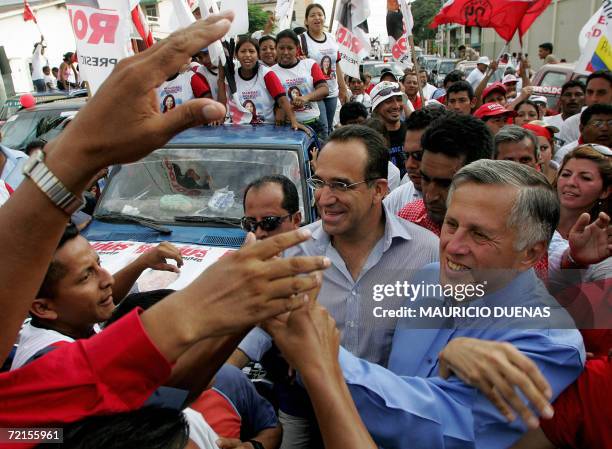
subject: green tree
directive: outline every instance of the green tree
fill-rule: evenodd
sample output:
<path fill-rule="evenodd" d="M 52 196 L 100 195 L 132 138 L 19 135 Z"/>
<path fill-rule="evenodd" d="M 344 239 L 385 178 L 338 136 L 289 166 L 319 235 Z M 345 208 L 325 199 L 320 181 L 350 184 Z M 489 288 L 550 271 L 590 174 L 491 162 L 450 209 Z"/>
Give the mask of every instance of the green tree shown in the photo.
<path fill-rule="evenodd" d="M 248 7 L 249 27 L 249 33 L 252 33 L 258 30 L 262 30 L 266 24 L 268 20 L 268 13 L 262 9 L 260 5 L 248 3 Z"/>
<path fill-rule="evenodd" d="M 429 25 L 434 17 L 440 9 L 440 0 L 418 0 L 411 5 L 414 22 L 413 34 L 414 32 L 415 43 L 418 43 L 424 40 L 430 39 L 434 39 L 436 35 L 436 29 L 429 28 Z"/>

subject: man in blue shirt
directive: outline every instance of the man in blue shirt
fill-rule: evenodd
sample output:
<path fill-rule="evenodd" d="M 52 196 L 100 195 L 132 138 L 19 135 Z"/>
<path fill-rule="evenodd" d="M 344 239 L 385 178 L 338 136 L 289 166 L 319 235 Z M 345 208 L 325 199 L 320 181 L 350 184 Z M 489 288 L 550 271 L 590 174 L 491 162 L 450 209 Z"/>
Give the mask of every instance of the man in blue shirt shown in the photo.
<path fill-rule="evenodd" d="M 471 319 L 460 313 L 428 323 L 400 318 L 393 340 L 388 368 L 363 360 L 340 347 L 339 362 L 345 379 L 362 419 L 378 446 L 388 448 L 507 448 L 530 426 L 534 427 L 538 422 L 507 421 L 483 392 L 462 381 L 459 377 L 465 366 L 451 367 L 457 375 L 444 379 L 438 376 L 439 365 L 438 354 L 454 339 L 465 337 L 510 343 L 534 362 L 550 386 L 550 396 L 554 398 L 578 376 L 582 369 L 585 357 L 582 339 L 578 331 L 571 329 L 568 317 L 537 278 L 532 268 L 546 249 L 560 216 L 557 196 L 543 176 L 529 168 L 509 161 L 480 160 L 461 169 L 454 178 L 449 194 L 449 204 L 440 239 L 440 262 L 428 266 L 418 278 L 412 280 L 413 285 L 435 285 L 455 288 L 468 285 L 484 287 L 484 295 L 473 295 L 462 302 L 452 298 L 421 295 L 407 304 L 417 311 L 421 305 L 432 304 L 440 309 L 466 311 L 469 305 L 481 312 Z M 318 332 L 315 338 L 304 338 L 293 344 L 281 335 L 275 339 L 281 351 L 315 355 L 326 348 L 325 333 Z M 485 316 L 483 312 L 498 307 L 506 311 L 539 310 L 548 315 L 526 318 L 516 315 L 503 320 Z M 497 388 L 501 397 L 509 397 L 506 380 L 491 383 L 489 389 Z M 543 415 L 550 417 L 553 410 L 545 409 Z M 271 328 L 274 338 L 280 335 Z"/>
<path fill-rule="evenodd" d="M 7 147 L 0 145 L 0 178 L 8 184 L 11 188 L 16 189 L 23 179 L 22 168 L 28 158 L 26 154 L 20 151 L 13 150 Z"/>

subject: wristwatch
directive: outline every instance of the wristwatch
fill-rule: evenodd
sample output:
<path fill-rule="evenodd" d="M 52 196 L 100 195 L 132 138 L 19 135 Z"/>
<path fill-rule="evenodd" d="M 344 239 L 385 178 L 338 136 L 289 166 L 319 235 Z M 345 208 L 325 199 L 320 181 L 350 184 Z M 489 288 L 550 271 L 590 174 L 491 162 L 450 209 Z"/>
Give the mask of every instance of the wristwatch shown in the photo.
<path fill-rule="evenodd" d="M 255 449 L 265 449 L 262 443 L 256 440 L 248 440 L 248 442 L 252 444 L 254 448 Z"/>
<path fill-rule="evenodd" d="M 71 215 L 82 207 L 85 202 L 83 198 L 75 195 L 67 189 L 64 185 L 49 169 L 44 162 L 45 153 L 40 150 L 35 150 L 23 167 L 23 174 L 32 180 L 41 191 L 59 208 L 69 215 Z"/>

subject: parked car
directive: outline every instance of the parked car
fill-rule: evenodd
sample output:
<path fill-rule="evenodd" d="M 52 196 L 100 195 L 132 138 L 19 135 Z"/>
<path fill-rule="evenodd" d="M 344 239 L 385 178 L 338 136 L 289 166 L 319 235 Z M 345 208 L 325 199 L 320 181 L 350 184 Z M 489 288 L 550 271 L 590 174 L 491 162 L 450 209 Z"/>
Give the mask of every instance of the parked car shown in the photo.
<path fill-rule="evenodd" d="M 79 89 L 68 92 L 60 91 L 34 92 L 32 94 L 37 104 L 48 103 L 59 100 L 71 98 L 87 97 L 87 89 Z M 20 101 L 20 97 L 25 94 L 17 94 L 6 99 L 0 110 L 0 127 L 6 122 L 8 118 L 12 116 L 22 108 Z"/>
<path fill-rule="evenodd" d="M 447 74 L 454 70 L 456 65 L 458 61 L 457 59 L 440 59 L 436 68 L 436 77 L 435 82 L 438 87 L 443 87 L 443 81 Z"/>
<path fill-rule="evenodd" d="M 9 118 L 1 130 L 2 136 L 2 144 L 10 148 L 18 150 L 24 150 L 31 141 L 35 140 L 52 129 L 58 127 L 67 117 L 71 116 L 85 104 L 87 98 L 71 98 L 69 99 L 62 99 L 46 103 L 39 104 L 31 108 L 20 110 Z"/>
<path fill-rule="evenodd" d="M 305 182 L 310 175 L 309 150 L 318 144 L 317 140 L 303 132 L 270 125 L 253 126 L 249 125 L 233 126 L 225 125 L 218 127 L 196 127 L 180 133 L 166 145 L 137 162 L 115 167 L 111 171 L 109 179 L 95 210 L 93 220 L 83 233 L 100 255 L 103 264 L 113 273 L 151 246 L 163 241 L 169 241 L 179 247 L 185 263 L 180 274 L 150 271 L 144 272 L 138 281 L 138 288 L 142 291 L 160 288 L 182 288 L 223 255 L 240 247 L 246 234 L 240 227 L 240 220 L 243 215 L 243 198 L 246 185 L 263 175 L 282 174 L 290 178 L 298 188 L 300 208 L 304 225 L 317 220 L 312 191 Z"/>
<path fill-rule="evenodd" d="M 422 68 L 423 68 L 427 71 L 430 76 L 432 72 L 432 71 L 437 69 L 438 61 L 439 63 L 440 58 L 436 56 L 426 55 L 425 55 L 420 58 L 422 62 L 420 62 Z"/>
<path fill-rule="evenodd" d="M 364 61 L 360 67 L 361 73 L 369 74 L 372 78 L 371 82 L 376 84 L 380 81 L 380 77 L 383 69 L 387 68 L 391 70 L 394 75 L 399 78 L 403 76 L 403 71 L 402 67 L 398 64 L 394 62 L 389 63 L 385 63 L 378 61 Z"/>
<path fill-rule="evenodd" d="M 574 72 L 575 63 L 560 63 L 558 64 L 547 64 L 543 66 L 537 71 L 532 80 L 535 94 L 545 96 L 548 103 L 548 109 L 553 110 L 557 110 L 558 103 L 561 93 L 562 86 L 568 81 L 573 79 L 577 79 L 586 83 L 587 75 Z"/>

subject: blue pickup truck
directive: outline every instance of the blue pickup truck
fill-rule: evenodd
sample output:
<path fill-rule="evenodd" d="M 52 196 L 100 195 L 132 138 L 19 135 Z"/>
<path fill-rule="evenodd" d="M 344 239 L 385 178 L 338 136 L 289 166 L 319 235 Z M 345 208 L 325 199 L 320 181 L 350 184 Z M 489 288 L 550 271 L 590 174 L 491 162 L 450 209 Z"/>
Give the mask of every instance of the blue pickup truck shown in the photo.
<path fill-rule="evenodd" d="M 239 248 L 246 236 L 240 227 L 240 219 L 243 215 L 243 196 L 246 185 L 263 175 L 282 174 L 291 179 L 298 189 L 304 225 L 317 220 L 312 193 L 306 182 L 310 175 L 309 150 L 318 145 L 316 139 L 301 131 L 270 125 L 225 125 L 218 127 L 198 127 L 182 132 L 165 145 L 138 162 L 113 167 L 107 184 L 95 210 L 93 220 L 83 233 L 100 255 L 102 262 L 111 272 L 115 272 L 152 246 L 163 241 L 171 242 L 180 248 L 185 263 L 180 274 L 147 270 L 137 282 L 140 291 L 162 288 L 182 288 L 206 268 L 228 252 Z"/>

